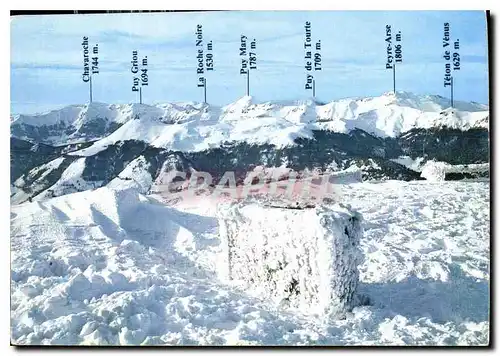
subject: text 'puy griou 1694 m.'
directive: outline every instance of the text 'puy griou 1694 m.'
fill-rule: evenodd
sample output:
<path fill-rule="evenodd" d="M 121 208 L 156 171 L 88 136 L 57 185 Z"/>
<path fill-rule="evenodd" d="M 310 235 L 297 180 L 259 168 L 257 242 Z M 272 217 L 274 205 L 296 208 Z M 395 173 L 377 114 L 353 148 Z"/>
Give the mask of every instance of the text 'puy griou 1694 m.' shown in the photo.
<path fill-rule="evenodd" d="M 139 85 L 143 86 L 147 86 L 149 81 L 148 74 L 148 69 L 147 67 L 148 63 L 147 56 L 144 56 L 139 63 L 138 56 L 138 50 L 134 50 L 132 53 L 131 68 L 131 72 L 133 75 L 133 79 L 132 92 L 139 92 Z"/>

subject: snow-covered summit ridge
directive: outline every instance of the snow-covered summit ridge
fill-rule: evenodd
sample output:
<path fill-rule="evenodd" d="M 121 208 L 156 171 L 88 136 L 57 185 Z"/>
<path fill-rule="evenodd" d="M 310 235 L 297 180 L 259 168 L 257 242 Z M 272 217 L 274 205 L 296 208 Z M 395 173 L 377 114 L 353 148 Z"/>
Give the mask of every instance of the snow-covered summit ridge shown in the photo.
<path fill-rule="evenodd" d="M 251 143 L 268 143 L 280 146 L 293 144 L 295 137 L 312 137 L 312 130 L 320 129 L 346 133 L 357 128 L 380 137 L 395 137 L 414 128 L 445 127 L 464 130 L 476 127 L 488 128 L 489 106 L 472 102 L 455 102 L 455 107 L 451 109 L 449 99 L 435 95 L 419 95 L 407 92 L 391 92 L 375 97 L 342 99 L 323 104 L 312 99 L 292 101 L 259 102 L 252 97 L 245 96 L 230 104 L 222 107 L 201 103 L 171 103 L 150 105 L 142 104 L 115 104 L 94 103 L 70 106 L 39 115 L 17 115 L 11 118 L 11 133 L 14 137 L 42 142 L 55 145 L 87 141 L 98 141 L 87 150 L 95 152 L 118 141 L 134 139 L 146 141 L 153 146 L 182 151 L 195 151 L 216 147 L 225 142 L 244 141 Z"/>

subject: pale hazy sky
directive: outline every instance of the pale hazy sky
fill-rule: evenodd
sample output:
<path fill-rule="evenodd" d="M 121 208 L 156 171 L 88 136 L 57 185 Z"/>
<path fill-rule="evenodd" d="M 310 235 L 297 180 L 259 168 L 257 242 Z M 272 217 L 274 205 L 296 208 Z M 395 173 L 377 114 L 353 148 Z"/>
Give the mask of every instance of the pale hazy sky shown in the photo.
<path fill-rule="evenodd" d="M 209 103 L 219 105 L 230 103 L 245 94 L 245 77 L 239 74 L 240 65 L 239 48 L 241 34 L 257 39 L 257 70 L 251 73 L 251 95 L 258 100 L 300 99 L 312 96 L 304 88 L 306 72 L 304 65 L 304 22 L 311 21 L 313 41 L 321 40 L 323 69 L 315 73 L 318 100 L 327 101 L 346 97 L 379 95 L 392 89 L 392 73 L 386 69 L 385 25 L 390 23 L 394 30 L 402 32 L 404 62 L 397 69 L 397 90 L 449 96 L 449 90 L 443 87 L 444 65 L 442 39 L 444 22 L 450 22 L 452 40 L 460 39 L 461 70 L 454 75 L 455 99 L 488 103 L 487 37 L 485 13 L 480 11 L 425 11 L 383 11 L 350 12 L 344 11 L 261 11 L 231 12 L 165 13 L 20 16 L 11 18 L 11 110 L 15 113 L 32 113 L 88 101 L 88 85 L 80 79 L 83 71 L 82 36 L 88 36 L 90 44 L 99 43 L 100 73 L 94 77 L 94 101 L 110 103 L 125 103 L 139 101 L 137 95 L 131 91 L 132 83 L 130 63 L 133 50 L 138 50 L 140 56 L 148 55 L 150 84 L 144 91 L 144 103 L 179 101 L 203 101 L 203 90 L 197 87 L 195 33 L 197 24 L 203 25 L 204 41 L 212 40 L 214 47 L 215 71 L 207 75 Z"/>

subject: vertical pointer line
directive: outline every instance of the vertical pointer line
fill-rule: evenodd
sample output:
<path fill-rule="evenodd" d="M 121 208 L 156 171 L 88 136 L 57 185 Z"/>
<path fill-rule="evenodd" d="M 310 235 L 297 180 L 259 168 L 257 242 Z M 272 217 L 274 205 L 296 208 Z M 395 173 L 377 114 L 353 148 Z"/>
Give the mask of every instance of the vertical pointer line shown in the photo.
<path fill-rule="evenodd" d="M 142 103 L 142 86 L 140 86 L 139 89 L 140 103 L 141 105 Z"/>
<path fill-rule="evenodd" d="M 89 100 L 91 104 L 92 102 L 92 74 L 90 74 L 89 77 Z"/>
<path fill-rule="evenodd" d="M 316 96 L 316 95 L 315 92 L 316 94 L 315 87 L 315 81 L 313 78 L 313 98 L 317 97 Z"/>
<path fill-rule="evenodd" d="M 454 100 L 453 96 L 454 92 L 453 86 L 454 88 L 454 79 L 452 75 L 451 80 L 451 84 L 450 88 L 451 94 L 451 106 L 453 109 L 454 105 Z"/>
<path fill-rule="evenodd" d="M 248 69 L 247 72 L 247 88 L 246 92 L 248 97 L 250 95 L 249 92 L 250 83 L 249 79 L 250 77 L 249 72 L 250 74 L 250 69 Z"/>
<path fill-rule="evenodd" d="M 393 67 L 393 91 L 395 95 L 396 93 L 396 62 L 394 62 Z"/>
<path fill-rule="evenodd" d="M 207 101 L 207 80 L 208 79 L 204 78 L 204 102 L 206 105 Z"/>

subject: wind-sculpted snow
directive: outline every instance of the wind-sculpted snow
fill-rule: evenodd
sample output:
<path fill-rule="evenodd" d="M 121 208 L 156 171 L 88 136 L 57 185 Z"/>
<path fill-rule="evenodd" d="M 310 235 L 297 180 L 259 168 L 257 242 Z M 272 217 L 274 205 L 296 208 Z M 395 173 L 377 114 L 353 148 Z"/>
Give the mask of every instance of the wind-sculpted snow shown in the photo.
<path fill-rule="evenodd" d="M 489 182 L 413 182 L 389 181 L 380 183 L 357 183 L 342 185 L 340 198 L 362 214 L 364 218 L 360 247 L 365 257 L 359 268 L 358 303 L 342 320 L 321 320 L 284 305 L 280 307 L 261 299 L 251 290 L 243 290 L 236 284 L 218 280 L 218 269 L 222 249 L 214 205 L 207 200 L 167 206 L 160 202 L 162 198 L 145 197 L 133 189 L 117 191 L 106 187 L 42 201 L 11 206 L 11 339 L 14 344 L 88 344 L 249 345 L 483 345 L 489 342 L 489 267 L 490 245 Z"/>

